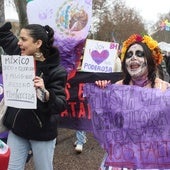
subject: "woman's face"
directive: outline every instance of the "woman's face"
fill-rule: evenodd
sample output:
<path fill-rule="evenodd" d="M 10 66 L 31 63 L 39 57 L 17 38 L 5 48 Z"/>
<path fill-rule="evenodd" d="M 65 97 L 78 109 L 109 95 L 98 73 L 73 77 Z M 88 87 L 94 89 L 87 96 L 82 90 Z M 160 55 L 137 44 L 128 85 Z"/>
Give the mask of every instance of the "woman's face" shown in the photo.
<path fill-rule="evenodd" d="M 30 36 L 29 31 L 28 29 L 21 29 L 20 36 L 18 44 L 21 50 L 21 55 L 33 55 L 37 52 L 39 52 L 39 50 L 40 46 L 39 41 L 35 41 L 34 43 L 34 39 Z"/>
<path fill-rule="evenodd" d="M 147 61 L 145 57 L 145 54 L 142 46 L 138 44 L 135 44 L 131 46 L 128 50 L 126 56 L 125 65 L 126 63 L 127 70 L 131 77 L 134 78 L 138 78 L 142 76 L 148 72 L 148 68 Z"/>

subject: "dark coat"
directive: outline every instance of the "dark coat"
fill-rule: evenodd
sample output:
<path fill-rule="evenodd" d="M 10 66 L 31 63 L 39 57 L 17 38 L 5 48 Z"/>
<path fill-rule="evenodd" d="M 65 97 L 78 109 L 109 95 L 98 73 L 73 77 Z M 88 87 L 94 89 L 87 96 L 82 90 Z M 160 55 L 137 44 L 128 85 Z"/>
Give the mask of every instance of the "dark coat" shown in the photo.
<path fill-rule="evenodd" d="M 66 109 L 67 104 L 66 100 L 65 91 L 65 86 L 67 78 L 67 74 L 64 68 L 60 66 L 59 57 L 59 53 L 57 49 L 53 48 L 47 59 L 43 62 L 36 62 L 36 75 L 38 76 L 43 72 L 43 77 L 46 89 L 50 92 L 50 97 L 48 102 L 41 102 L 38 98 L 37 105 L 37 109 L 20 109 L 16 108 L 8 107 L 6 114 L 13 120 L 13 124 L 9 126 L 14 133 L 24 138 L 29 139 L 43 141 L 50 140 L 54 139 L 57 135 L 57 114 L 59 114 Z M 0 31 L 0 44 L 3 48 L 6 53 L 11 55 L 16 54 L 14 55 L 20 54 L 20 50 L 17 45 L 18 39 L 7 29 L 2 31 L 1 26 Z"/>

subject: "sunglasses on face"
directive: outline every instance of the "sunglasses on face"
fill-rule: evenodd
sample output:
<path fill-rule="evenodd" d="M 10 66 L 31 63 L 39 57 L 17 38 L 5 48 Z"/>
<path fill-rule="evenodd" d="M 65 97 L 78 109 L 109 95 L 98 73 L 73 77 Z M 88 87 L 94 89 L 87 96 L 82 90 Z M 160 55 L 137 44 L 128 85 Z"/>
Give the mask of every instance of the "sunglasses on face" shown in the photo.
<path fill-rule="evenodd" d="M 130 58 L 134 55 L 138 57 L 144 57 L 145 55 L 144 51 L 137 50 L 136 52 L 135 50 L 135 54 L 131 51 L 127 52 L 126 57 L 126 58 Z"/>

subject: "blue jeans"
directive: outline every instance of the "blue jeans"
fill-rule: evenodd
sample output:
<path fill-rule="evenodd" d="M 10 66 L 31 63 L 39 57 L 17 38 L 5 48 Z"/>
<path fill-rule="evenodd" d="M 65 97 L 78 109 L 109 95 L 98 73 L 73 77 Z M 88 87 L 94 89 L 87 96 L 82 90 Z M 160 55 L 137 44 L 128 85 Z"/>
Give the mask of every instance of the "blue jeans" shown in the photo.
<path fill-rule="evenodd" d="M 84 131 L 78 131 L 77 129 L 76 133 L 76 137 L 77 141 L 76 139 L 76 144 L 78 144 L 82 145 L 86 143 L 86 138 L 87 140 L 86 136 L 86 132 Z"/>
<path fill-rule="evenodd" d="M 7 144 L 9 145 L 11 153 L 9 163 L 8 170 L 23 170 L 25 169 L 25 165 L 29 150 L 32 149 L 33 155 L 33 159 L 35 167 L 36 170 L 53 170 L 53 161 L 54 151 L 55 147 L 56 139 L 48 141 L 42 141 L 28 140 L 23 138 L 16 135 L 10 131 L 8 137 L 8 139 Z"/>

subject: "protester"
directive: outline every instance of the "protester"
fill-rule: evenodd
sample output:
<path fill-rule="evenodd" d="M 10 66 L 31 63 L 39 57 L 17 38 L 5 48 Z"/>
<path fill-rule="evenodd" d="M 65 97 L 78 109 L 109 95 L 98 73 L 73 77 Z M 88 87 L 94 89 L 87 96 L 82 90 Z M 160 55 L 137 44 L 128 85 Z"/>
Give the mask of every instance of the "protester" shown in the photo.
<path fill-rule="evenodd" d="M 83 145 L 86 143 L 87 139 L 86 132 L 81 130 L 76 130 L 75 134 L 76 138 L 76 141 L 74 142 L 74 146 L 76 153 L 81 153 L 83 150 Z M 84 41 L 79 44 L 78 45 L 76 49 L 75 47 L 77 56 L 81 57 L 80 58 L 77 69 L 77 71 L 81 71 L 82 61 L 83 59 L 84 49 L 83 47 L 85 42 Z M 80 50 L 81 49 L 83 50 Z"/>
<path fill-rule="evenodd" d="M 164 58 L 164 62 L 165 63 L 164 66 L 165 64 L 164 68 L 165 67 L 167 72 L 170 78 L 170 52 L 165 52 L 163 54 Z M 170 79 L 169 77 L 169 81 L 170 83 Z M 167 76 L 166 75 L 166 77 L 167 77 Z"/>
<path fill-rule="evenodd" d="M 87 141 L 86 132 L 85 131 L 77 130 L 76 133 L 76 140 L 74 144 L 75 148 L 75 150 L 77 153 L 81 153 L 83 150 L 83 146 L 86 142 Z"/>
<path fill-rule="evenodd" d="M 20 109 L 8 107 L 5 117 L 12 116 L 13 120 L 13 125 L 7 124 L 4 120 L 4 123 L 10 130 L 7 143 L 10 146 L 11 153 L 8 170 L 24 170 L 27 157 L 29 150 L 32 149 L 33 155 L 33 159 L 35 166 L 35 170 L 53 170 L 53 160 L 54 150 L 56 142 L 57 130 L 57 120 L 56 115 L 65 110 L 66 108 L 65 86 L 67 78 L 67 74 L 65 70 L 60 65 L 60 59 L 59 52 L 57 48 L 53 47 L 54 36 L 54 32 L 52 28 L 47 25 L 43 26 L 36 24 L 32 24 L 28 25 L 21 29 L 19 41 L 10 31 L 11 27 L 10 23 L 5 23 L 0 29 L 0 44 L 3 48 L 6 53 L 10 55 L 19 54 L 28 56 L 32 55 L 34 57 L 36 65 L 36 75 L 34 79 L 33 78 L 35 89 L 41 92 L 42 97 L 37 97 L 37 109 Z"/>
<path fill-rule="evenodd" d="M 160 45 L 159 47 L 161 50 L 162 56 L 163 54 L 163 59 L 161 63 L 161 64 L 158 65 L 158 74 L 159 78 L 160 78 L 165 81 L 170 82 L 170 76 L 168 72 L 168 58 L 167 53 Z"/>
<path fill-rule="evenodd" d="M 122 68 L 123 73 L 125 77 L 121 80 L 115 83 L 115 84 L 120 85 L 126 85 L 137 86 L 145 88 L 154 88 L 159 89 L 163 92 L 167 90 L 170 86 L 170 84 L 169 83 L 164 81 L 157 77 L 157 67 L 162 61 L 163 57 L 161 53 L 161 50 L 159 49 L 157 41 L 153 40 L 150 36 L 145 35 L 143 36 L 136 34 L 130 36 L 127 40 L 123 42 L 123 46 L 121 50 Z M 104 80 L 100 80 L 95 82 L 96 85 L 102 88 L 105 88 L 110 82 L 111 81 Z M 105 155 L 100 170 L 103 170 L 115 168 L 115 167 L 108 166 L 110 167 L 104 165 L 104 164 L 106 157 Z"/>

